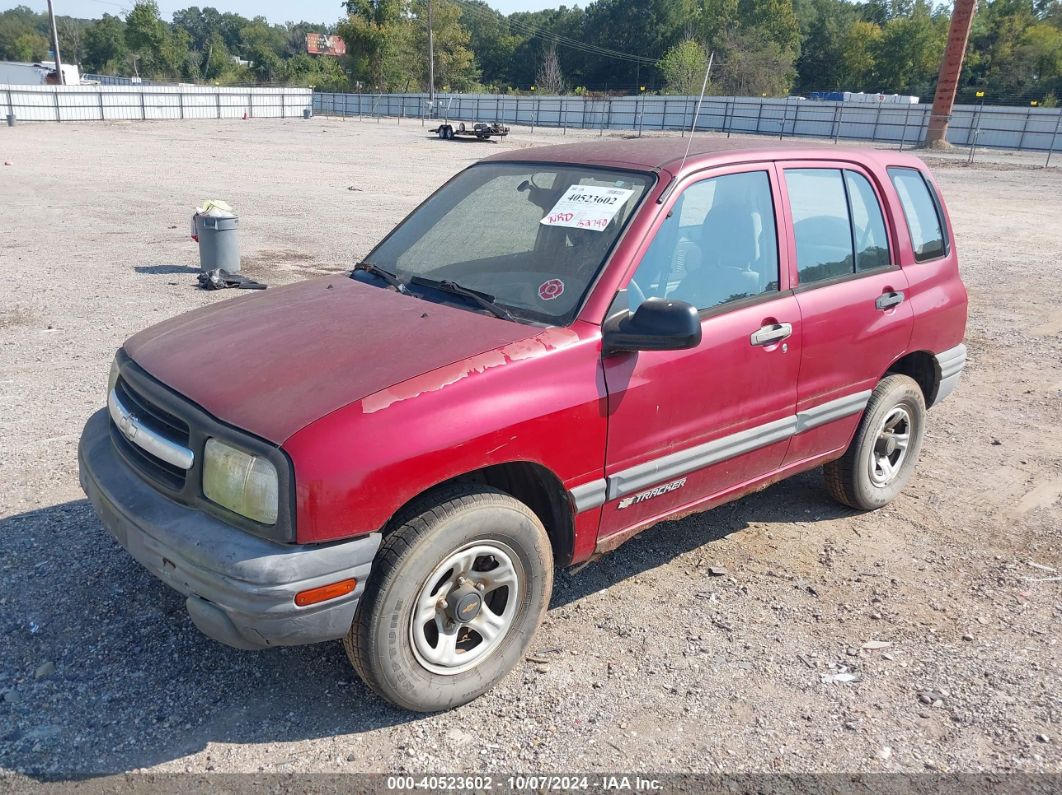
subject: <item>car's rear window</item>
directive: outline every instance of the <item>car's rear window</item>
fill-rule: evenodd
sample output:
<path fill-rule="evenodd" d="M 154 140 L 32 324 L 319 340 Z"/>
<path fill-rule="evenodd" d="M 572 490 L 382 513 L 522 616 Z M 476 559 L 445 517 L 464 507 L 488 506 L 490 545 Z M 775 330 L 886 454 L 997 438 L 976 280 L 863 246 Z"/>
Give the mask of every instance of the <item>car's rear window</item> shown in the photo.
<path fill-rule="evenodd" d="M 945 236 L 941 216 L 935 200 L 923 176 L 917 169 L 895 167 L 887 169 L 898 193 L 910 233 L 915 260 L 921 262 L 941 257 L 947 253 Z"/>

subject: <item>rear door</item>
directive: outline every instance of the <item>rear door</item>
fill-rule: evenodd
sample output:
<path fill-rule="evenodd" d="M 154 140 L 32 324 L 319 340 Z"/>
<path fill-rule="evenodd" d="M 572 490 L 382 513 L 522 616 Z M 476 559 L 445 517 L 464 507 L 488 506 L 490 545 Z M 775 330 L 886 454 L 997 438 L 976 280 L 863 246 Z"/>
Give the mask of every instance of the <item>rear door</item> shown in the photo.
<path fill-rule="evenodd" d="M 604 358 L 609 413 L 606 471 L 608 490 L 601 523 L 602 537 L 645 525 L 658 517 L 722 493 L 775 470 L 781 463 L 791 434 L 800 356 L 800 319 L 796 300 L 789 288 L 787 270 L 780 265 L 777 175 L 771 163 L 716 170 L 678 189 L 641 252 L 626 296 L 632 308 L 647 296 L 687 301 L 700 309 L 703 339 L 699 346 L 690 350 L 625 353 Z"/>
<path fill-rule="evenodd" d="M 898 265 L 896 234 L 883 210 L 883 190 L 872 173 L 850 163 L 816 161 L 779 164 L 793 270 L 791 275 L 800 312 L 803 335 L 801 368 L 797 385 L 798 432 L 791 442 L 785 461 L 788 465 L 847 447 L 871 392 L 890 364 L 905 352 L 910 342 L 913 316 L 906 277 Z"/>

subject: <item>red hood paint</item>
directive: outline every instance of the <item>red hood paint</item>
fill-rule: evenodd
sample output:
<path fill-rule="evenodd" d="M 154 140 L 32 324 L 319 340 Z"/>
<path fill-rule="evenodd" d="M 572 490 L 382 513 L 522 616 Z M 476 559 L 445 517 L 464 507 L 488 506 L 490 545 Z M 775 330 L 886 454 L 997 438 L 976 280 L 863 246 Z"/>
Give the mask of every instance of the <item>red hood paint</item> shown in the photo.
<path fill-rule="evenodd" d="M 223 421 L 280 445 L 304 426 L 355 401 L 435 369 L 539 334 L 540 329 L 414 298 L 337 276 L 310 280 L 217 304 L 178 316 L 136 334 L 125 343 L 125 351 L 150 374 Z"/>

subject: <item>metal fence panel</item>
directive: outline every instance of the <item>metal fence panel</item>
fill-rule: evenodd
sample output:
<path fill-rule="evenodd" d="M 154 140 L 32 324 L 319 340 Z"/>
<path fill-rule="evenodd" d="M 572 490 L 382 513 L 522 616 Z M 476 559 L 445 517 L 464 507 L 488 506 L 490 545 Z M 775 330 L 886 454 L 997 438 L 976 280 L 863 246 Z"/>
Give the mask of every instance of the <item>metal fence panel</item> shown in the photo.
<path fill-rule="evenodd" d="M 496 121 L 504 124 L 602 130 L 689 130 L 693 124 L 699 97 L 663 96 L 637 96 L 602 98 L 476 94 L 440 94 L 433 109 L 426 94 L 367 95 L 318 93 L 313 96 L 313 108 L 318 113 L 348 116 L 439 118 L 454 121 Z M 929 105 L 827 102 L 791 99 L 706 96 L 696 121 L 696 130 L 769 135 L 779 137 L 808 137 L 893 143 L 900 147 L 915 145 L 923 141 L 931 110 Z M 949 141 L 956 145 L 1062 152 L 1062 110 L 1044 108 L 955 106 L 949 127 Z"/>
<path fill-rule="evenodd" d="M 293 88 L 250 88 L 166 85 L 33 86 L 0 84 L 0 109 L 21 121 L 161 120 L 242 118 L 245 113 L 250 117 L 263 118 L 298 117 L 315 102 L 311 89 Z"/>

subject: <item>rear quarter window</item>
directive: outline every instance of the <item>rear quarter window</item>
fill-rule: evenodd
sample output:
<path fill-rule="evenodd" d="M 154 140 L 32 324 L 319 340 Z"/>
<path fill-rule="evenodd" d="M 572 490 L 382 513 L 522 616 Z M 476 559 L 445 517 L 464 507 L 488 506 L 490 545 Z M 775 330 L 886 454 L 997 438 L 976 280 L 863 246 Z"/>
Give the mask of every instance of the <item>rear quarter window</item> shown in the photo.
<path fill-rule="evenodd" d="M 947 253 L 946 239 L 941 215 L 937 202 L 923 176 L 916 168 L 888 168 L 889 175 L 898 194 L 910 234 L 915 260 L 921 262 L 942 257 Z"/>

